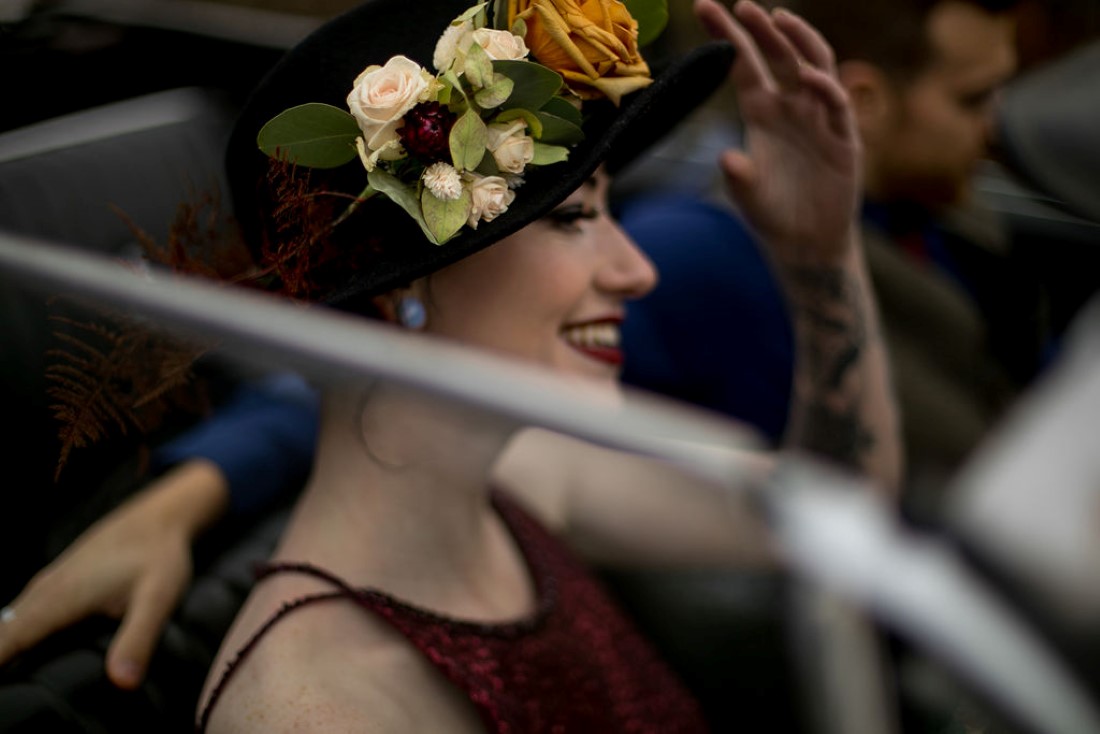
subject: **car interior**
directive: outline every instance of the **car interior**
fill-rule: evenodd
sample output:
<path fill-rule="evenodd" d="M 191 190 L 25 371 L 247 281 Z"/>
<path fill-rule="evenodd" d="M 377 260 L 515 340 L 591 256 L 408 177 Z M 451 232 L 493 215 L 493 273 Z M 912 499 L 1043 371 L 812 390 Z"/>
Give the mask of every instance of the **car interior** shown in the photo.
<path fill-rule="evenodd" d="M 14 103 L 0 117 L 0 231 L 75 246 L 113 259 L 134 261 L 139 255 L 133 224 L 162 242 L 180 202 L 201 193 L 222 191 L 222 149 L 245 92 L 277 55 L 333 11 L 322 3 L 277 13 L 260 5 L 159 0 L 133 3 L 45 2 L 3 22 L 11 42 L 5 64 L 21 63 Z M 0 670 L 0 731 L 69 732 L 189 731 L 201 685 L 224 632 L 250 589 L 252 564 L 268 555 L 286 518 L 286 505 L 264 514 L 223 523 L 196 548 L 194 581 L 165 633 L 145 683 L 135 693 L 116 690 L 103 675 L 103 658 L 116 622 L 95 618 L 59 634 Z M 786 575 L 748 572 L 626 572 L 608 569 L 604 577 L 700 699 L 714 730 L 831 731 L 806 683 L 792 611 L 804 588 Z M 6 560 L 1 592 L 10 598 L 89 524 L 143 485 L 149 448 L 191 424 L 187 421 L 165 426 L 149 437 L 132 432 L 93 451 L 76 451 L 58 480 L 54 478 L 58 443 L 44 367 L 58 336 L 90 311 L 80 300 L 47 298 L 0 271 L 0 365 L 4 406 L 17 431 L 3 442 L 10 477 L 0 543 Z M 1043 275 L 1055 324 L 1067 330 L 1091 301 L 1100 283 L 1100 151 L 1096 138 L 1100 46 L 1092 44 L 1070 58 L 1014 83 L 1003 107 L 998 157 L 979 174 L 978 192 L 1005 217 L 1015 242 Z M 936 703 L 944 698 L 934 666 L 920 665 L 909 644 L 886 631 L 887 648 L 897 661 L 907 660 L 902 705 L 905 731 L 952 731 Z M 213 405 L 250 373 L 215 363 Z M 646 160 L 634 167 L 628 185 L 645 186 Z M 976 703 L 981 717 L 997 718 L 998 704 Z M 1004 731 L 1029 730 L 1006 715 Z M 31 102 L 49 88 L 45 103 Z"/>

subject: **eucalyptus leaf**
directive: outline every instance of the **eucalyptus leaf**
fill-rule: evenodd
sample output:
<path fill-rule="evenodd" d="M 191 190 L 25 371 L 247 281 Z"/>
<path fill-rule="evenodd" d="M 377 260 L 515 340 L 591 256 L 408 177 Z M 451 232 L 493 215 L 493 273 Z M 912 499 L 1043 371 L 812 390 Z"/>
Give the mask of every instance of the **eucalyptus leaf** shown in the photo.
<path fill-rule="evenodd" d="M 414 187 L 405 184 L 394 176 L 379 169 L 376 169 L 368 174 L 368 180 L 370 187 L 385 195 L 404 210 L 417 222 L 427 238 L 435 243 L 434 236 L 426 225 Z"/>
<path fill-rule="evenodd" d="M 543 143 L 569 146 L 579 143 L 585 138 L 583 130 L 578 126 L 567 120 L 544 112 L 539 112 L 537 115 L 544 133 L 539 138 Z"/>
<path fill-rule="evenodd" d="M 526 38 L 527 32 L 527 25 L 524 19 L 520 18 L 517 18 L 510 29 L 511 33 L 522 38 Z"/>
<path fill-rule="evenodd" d="M 506 29 L 508 14 L 508 0 L 493 0 L 492 11 L 492 27 L 498 30 L 502 30 Z"/>
<path fill-rule="evenodd" d="M 566 120 L 572 123 L 578 127 L 582 126 L 582 115 L 579 108 L 564 98 L 555 96 L 546 102 L 539 110 L 540 111 Z"/>
<path fill-rule="evenodd" d="M 492 109 L 497 107 L 504 103 L 512 93 L 514 86 L 514 82 L 509 78 L 501 74 L 494 74 L 493 82 L 485 88 L 475 93 L 474 99 L 478 106 L 484 109 Z"/>
<path fill-rule="evenodd" d="M 482 176 L 498 176 L 503 175 L 499 167 L 492 155 L 486 155 L 475 171 Z"/>
<path fill-rule="evenodd" d="M 559 74 L 539 64 L 525 61 L 507 60 L 498 60 L 493 62 L 494 70 L 512 79 L 514 83 L 514 91 L 507 101 L 509 107 L 537 110 L 547 103 L 562 87 L 563 79 Z"/>
<path fill-rule="evenodd" d="M 466 93 L 458 76 L 452 69 L 448 69 L 443 75 L 443 79 L 454 91 L 458 91 L 464 100 L 466 97 Z"/>
<path fill-rule="evenodd" d="M 424 225 L 431 234 L 432 241 L 436 244 L 443 244 L 455 235 L 466 223 L 470 213 L 472 203 L 470 191 L 464 187 L 459 198 L 454 200 L 445 200 L 436 197 L 426 186 L 421 193 L 421 208 L 423 213 Z"/>
<path fill-rule="evenodd" d="M 469 8 L 453 21 L 452 20 L 452 25 L 458 25 L 467 20 L 474 20 L 476 15 L 486 8 L 489 3 L 487 2 L 483 2 Z"/>
<path fill-rule="evenodd" d="M 257 145 L 267 156 L 283 158 L 298 165 L 314 168 L 334 168 L 348 163 L 358 155 L 354 142 L 361 133 L 355 118 L 347 112 L 334 106 L 318 103 L 308 103 L 287 109 L 266 123 L 257 135 Z"/>
<path fill-rule="evenodd" d="M 440 83 L 440 88 L 436 95 L 436 101 L 441 105 L 446 106 L 450 104 L 452 92 L 454 88 L 449 79 L 445 75 L 439 79 Z"/>
<path fill-rule="evenodd" d="M 531 162 L 532 165 L 548 165 L 563 162 L 568 160 L 569 150 L 562 146 L 552 145 L 536 142 L 534 145 L 534 156 Z"/>
<path fill-rule="evenodd" d="M 491 85 L 494 77 L 493 63 L 484 49 L 477 43 L 471 43 L 467 51 L 464 66 L 464 74 L 474 89 L 482 89 Z"/>
<path fill-rule="evenodd" d="M 653 42 L 664 30 L 669 20 L 667 0 L 624 0 L 626 7 L 638 23 L 638 46 L 645 46 Z"/>
<path fill-rule="evenodd" d="M 528 110 L 514 108 L 503 111 L 495 118 L 494 122 L 507 122 L 519 118 L 523 118 L 527 122 L 528 132 L 533 138 L 538 139 L 542 137 L 543 133 L 542 121 L 539 119 L 538 115 Z"/>
<path fill-rule="evenodd" d="M 459 170 L 475 170 L 484 156 L 488 139 L 487 127 L 482 119 L 473 109 L 468 109 L 454 124 L 449 135 L 449 144 L 454 167 Z"/>

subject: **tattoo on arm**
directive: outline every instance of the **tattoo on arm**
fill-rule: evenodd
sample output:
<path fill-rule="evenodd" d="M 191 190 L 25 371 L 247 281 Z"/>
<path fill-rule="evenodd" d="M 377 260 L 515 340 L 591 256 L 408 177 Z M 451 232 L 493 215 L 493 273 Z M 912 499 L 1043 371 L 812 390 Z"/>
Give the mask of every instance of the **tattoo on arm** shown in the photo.
<path fill-rule="evenodd" d="M 796 400 L 789 440 L 791 444 L 829 457 L 846 465 L 858 468 L 875 443 L 873 434 L 862 417 L 862 387 L 857 368 L 864 356 L 868 340 L 866 315 L 863 311 L 857 285 L 851 275 L 839 268 L 815 267 L 800 267 L 787 270 L 789 294 L 802 363 L 796 366 Z"/>

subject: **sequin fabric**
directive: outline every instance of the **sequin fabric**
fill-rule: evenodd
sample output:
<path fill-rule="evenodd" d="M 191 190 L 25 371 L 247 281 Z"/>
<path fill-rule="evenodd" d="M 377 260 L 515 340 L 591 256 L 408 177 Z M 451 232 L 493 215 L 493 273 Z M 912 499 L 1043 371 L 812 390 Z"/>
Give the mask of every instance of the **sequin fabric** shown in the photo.
<path fill-rule="evenodd" d="M 638 734 L 670 734 L 708 731 L 698 704 L 589 571 L 562 544 L 517 505 L 499 494 L 494 495 L 494 504 L 517 541 L 535 581 L 539 604 L 533 616 L 510 624 L 484 624 L 453 619 L 413 606 L 378 591 L 351 587 L 323 570 L 304 564 L 281 564 L 261 566 L 260 576 L 291 572 L 305 573 L 327 580 L 335 589 L 316 598 L 341 594 L 392 624 L 474 703 L 488 731 L 503 734 L 625 733 Z M 238 655 L 238 663 L 276 619 L 308 603 L 306 598 L 289 602 Z M 218 696 L 214 695 L 200 719 L 204 724 Z M 221 688 L 235 668 L 233 664 L 217 687 Z"/>

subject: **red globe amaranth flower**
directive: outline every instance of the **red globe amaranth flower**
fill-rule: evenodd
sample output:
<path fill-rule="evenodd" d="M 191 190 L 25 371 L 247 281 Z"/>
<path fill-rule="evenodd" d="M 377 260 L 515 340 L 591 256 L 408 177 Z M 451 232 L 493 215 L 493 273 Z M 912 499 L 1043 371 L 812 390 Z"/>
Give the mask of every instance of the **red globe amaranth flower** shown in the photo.
<path fill-rule="evenodd" d="M 449 159 L 449 134 L 457 117 L 438 102 L 426 102 L 418 105 L 405 115 L 403 124 L 398 132 L 403 145 L 410 154 L 426 160 Z"/>

